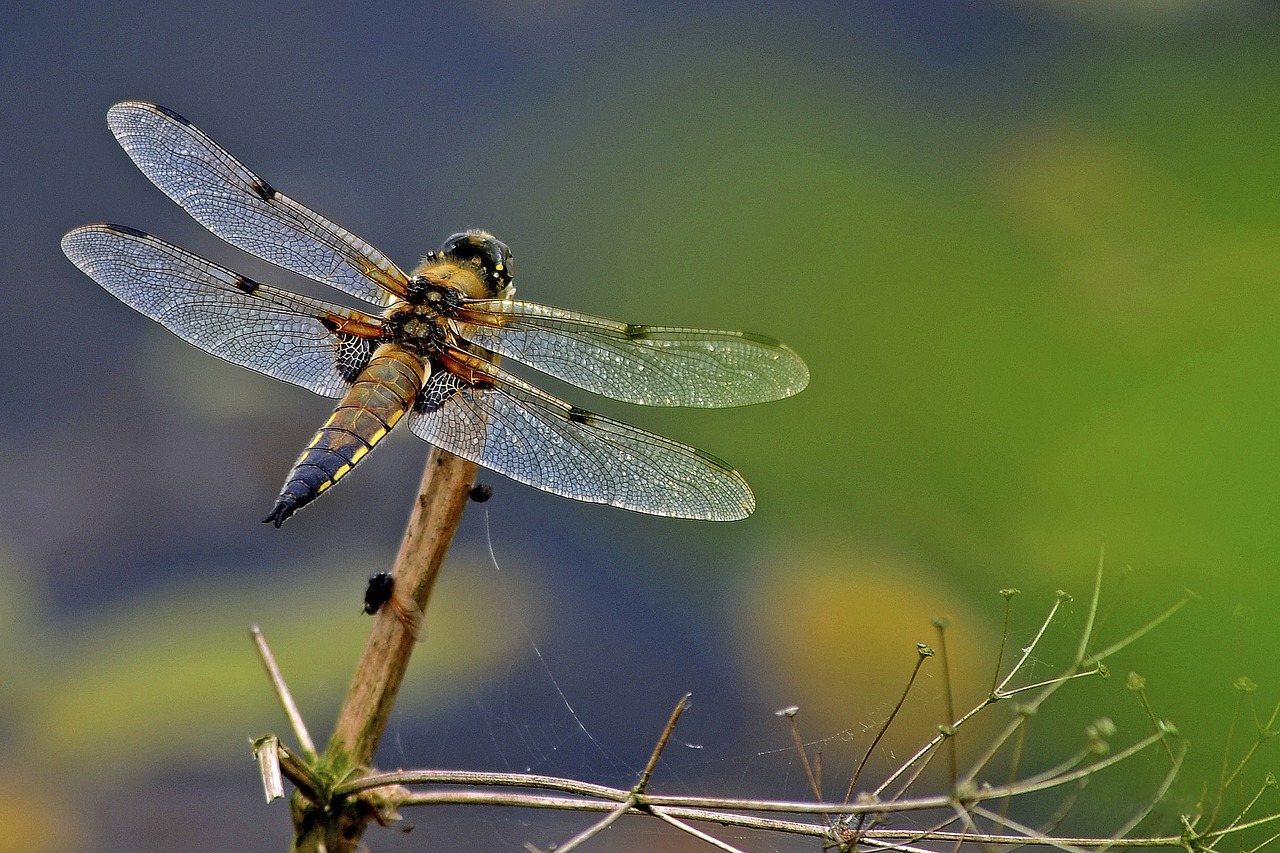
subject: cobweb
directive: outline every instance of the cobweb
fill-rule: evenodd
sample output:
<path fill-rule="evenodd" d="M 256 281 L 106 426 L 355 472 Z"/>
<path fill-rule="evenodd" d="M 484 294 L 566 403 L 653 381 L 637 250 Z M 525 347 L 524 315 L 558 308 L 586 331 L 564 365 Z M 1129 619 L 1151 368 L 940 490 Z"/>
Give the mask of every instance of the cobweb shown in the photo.
<path fill-rule="evenodd" d="M 527 585 L 507 567 L 495 542 L 488 507 L 484 507 L 484 543 L 500 606 L 494 609 L 507 620 L 527 652 L 516 656 L 492 682 L 473 691 L 466 702 L 424 725 L 397 718 L 389 729 L 379 761 L 385 765 L 503 771 L 550 775 L 628 789 L 636 783 L 680 693 L 642 684 L 637 694 L 662 693 L 642 709 L 618 706 L 602 712 L 599 692 L 579 674 L 581 649 L 564 649 L 555 636 L 539 640 L 526 622 L 518 590 Z M 698 696 L 666 746 L 651 788 L 665 793 L 805 797 L 804 778 L 783 726 L 766 714 L 759 730 L 742 732 L 736 724 L 725 725 L 713 708 L 698 709 Z M 525 851 L 527 843 L 548 851 L 598 819 L 599 815 L 506 807 L 452 806 L 408 810 L 404 817 L 418 826 L 401 840 L 380 832 L 367 839 L 372 850 Z M 656 821 L 626 818 L 584 848 L 591 851 L 711 849 Z M 715 827 L 715 834 L 754 853 L 779 853 L 814 849 L 812 840 Z M 764 736 L 764 748 L 750 748 L 753 737 Z"/>
<path fill-rule="evenodd" d="M 1150 712 L 1136 707 L 1112 720 L 1097 720 L 1098 695 L 1083 694 L 1077 707 L 1056 707 L 1051 721 L 1007 707 L 1047 752 L 1035 758 L 1016 741 L 1017 769 L 997 759 L 980 722 L 966 725 L 963 735 L 939 741 L 934 724 L 919 733 L 925 743 L 897 753 L 881 735 L 887 719 L 898 721 L 898 705 L 866 709 L 848 727 L 819 731 L 782 709 L 764 709 L 733 673 L 717 672 L 718 662 L 732 657 L 725 648 L 700 658 L 693 649 L 681 668 L 645 666 L 654 662 L 670 664 L 673 646 L 658 639 L 676 624 L 641 609 L 642 618 L 651 621 L 625 654 L 606 634 L 623 633 L 642 620 L 587 625 L 580 602 L 559 601 L 560 631 L 535 635 L 526 622 L 519 590 L 529 585 L 505 570 L 485 512 L 485 541 L 503 611 L 528 653 L 486 687 L 474 689 L 464 710 L 431 723 L 429 735 L 414 740 L 430 744 L 426 758 L 395 743 L 407 766 L 533 773 L 629 789 L 637 782 L 677 697 L 670 675 L 711 697 L 707 705 L 683 716 L 652 777 L 651 793 L 801 801 L 841 801 L 847 789 L 867 791 L 912 808 L 888 818 L 915 839 L 912 849 L 953 849 L 956 841 L 933 834 L 942 829 L 969 829 L 939 795 L 962 779 L 959 770 L 981 754 L 973 772 L 994 780 L 992 803 L 1017 796 L 1016 816 L 977 811 L 984 823 L 1006 837 L 1052 843 L 1046 836 L 1079 822 L 1092 837 L 1099 822 L 1122 827 L 1151 816 L 1161 797 L 1159 785 L 1179 768 L 1159 727 L 1153 732 Z M 597 823 L 599 814 L 501 806 L 435 806 L 407 815 L 421 824 L 409 842 L 369 843 L 378 850 L 550 851 Z M 1013 632 L 1033 637 L 1026 647 L 1002 650 L 1017 661 L 998 689 L 1033 690 L 1046 700 L 1053 692 L 1046 685 L 1103 673 L 1087 668 L 1070 675 L 1083 658 L 1072 657 L 1076 631 L 1090 635 L 1093 621 L 1052 617 L 1069 597 L 1059 592 L 1037 630 Z M 656 820 L 625 817 L 585 843 L 589 851 L 711 849 L 705 841 L 683 835 Z M 1111 739 L 1118 730 L 1121 744 L 1134 744 L 1137 769 L 1156 779 L 1151 802 L 1133 804 L 1132 783 L 1121 777 L 1109 784 L 1092 784 L 1095 771 L 1105 780 Z M 821 849 L 819 839 L 714 826 L 702 827 L 735 849 L 763 853 Z M 950 721 L 951 689 L 911 675 L 911 701 L 936 707 L 944 694 Z M 1149 631 L 1191 599 L 1184 598 L 1107 650 L 1109 655 Z M 1015 773 L 1027 780 L 1014 795 L 1000 792 Z M 821 825 L 843 834 L 851 825 L 828 815 Z M 915 775 L 911 768 L 925 754 L 940 760 Z M 870 771 L 858 787 L 849 779 L 864 761 Z M 561 644 L 566 634 L 579 640 L 569 652 Z M 1041 777 L 1062 781 L 1064 788 L 1044 787 Z M 602 660 L 614 679 L 600 679 Z M 922 645 L 920 663 L 934 653 Z M 637 600 L 642 585 L 626 587 Z M 638 604 L 619 597 L 619 608 Z M 971 713 L 988 708 L 984 697 Z M 1098 692 L 1105 684 L 1082 682 Z M 1004 728 L 1007 715 L 991 723 Z"/>

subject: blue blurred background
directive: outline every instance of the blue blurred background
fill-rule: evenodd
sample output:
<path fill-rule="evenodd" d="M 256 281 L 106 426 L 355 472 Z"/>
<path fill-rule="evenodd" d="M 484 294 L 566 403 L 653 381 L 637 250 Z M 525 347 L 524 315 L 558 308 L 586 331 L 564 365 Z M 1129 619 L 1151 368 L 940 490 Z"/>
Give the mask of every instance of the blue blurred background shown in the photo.
<path fill-rule="evenodd" d="M 1037 676 L 1064 665 L 1104 536 L 1109 554 L 1102 634 L 1110 640 L 1194 589 L 1202 600 L 1111 664 L 1146 674 L 1154 703 L 1195 745 L 1180 796 L 1193 800 L 1220 756 L 1237 674 L 1252 675 L 1264 705 L 1280 694 L 1280 453 L 1280 60 L 1280 10 L 1265 2 L 939 2 L 631 4 L 482 0 L 453 4 L 11 4 L 0 14 L 3 138 L 0 246 L 6 265 L 0 551 L 0 851 L 281 850 L 288 844 L 287 807 L 263 804 L 246 739 L 285 728 L 246 636 L 261 624 L 318 739 L 327 733 L 369 624 L 357 615 L 365 577 L 393 559 L 427 447 L 397 435 L 338 488 L 278 531 L 262 524 L 287 469 L 332 404 L 204 355 L 113 300 L 62 258 L 57 240 L 69 227 L 106 219 L 151 231 L 258 278 L 308 288 L 205 234 L 138 173 L 104 127 L 108 105 L 132 97 L 179 110 L 283 191 L 328 215 L 408 267 L 453 231 L 483 226 L 514 247 L 521 297 L 637 322 L 749 329 L 786 340 L 810 362 L 812 386 L 790 401 L 723 412 L 641 411 L 544 383 L 571 400 L 695 444 L 737 465 L 755 487 L 760 508 L 748 522 L 715 525 L 650 518 L 547 496 L 489 474 L 495 499 L 467 513 L 429 616 L 429 637 L 402 693 L 379 765 L 530 769 L 629 787 L 677 697 L 696 693 L 654 789 L 802 797 L 807 793 L 775 708 L 799 703 L 803 733 L 825 752 L 834 796 L 894 701 L 936 614 L 951 616 L 952 673 L 962 702 L 986 695 L 1001 628 L 1001 587 L 1017 587 L 1011 645 L 1023 644 L 1059 587 L 1078 596 Z M 564 840 L 583 819 L 463 809 L 411 813 L 415 833 L 369 836 L 374 849 L 503 850 Z M 1046 762 L 1080 741 L 1079 719 L 1113 715 L 1127 741 L 1149 730 L 1120 677 L 1079 687 L 1035 733 Z M 941 676 L 933 666 L 874 766 L 888 769 L 941 721 Z M 597 841 L 598 849 L 692 849 L 672 833 L 644 825 Z M 1116 777 L 1149 787 L 1164 770 L 1157 755 Z M 792 849 L 784 839 L 753 839 L 754 849 Z"/>

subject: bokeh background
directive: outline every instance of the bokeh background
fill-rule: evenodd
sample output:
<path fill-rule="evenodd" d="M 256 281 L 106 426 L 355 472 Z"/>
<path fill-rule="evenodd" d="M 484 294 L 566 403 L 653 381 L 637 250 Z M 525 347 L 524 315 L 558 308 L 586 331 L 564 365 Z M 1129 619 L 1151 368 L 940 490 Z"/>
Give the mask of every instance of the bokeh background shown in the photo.
<path fill-rule="evenodd" d="M 318 739 L 328 731 L 368 625 L 357 613 L 365 578 L 391 562 L 427 449 L 412 436 L 395 436 L 341 486 L 278 531 L 258 523 L 330 402 L 206 357 L 112 299 L 61 257 L 57 239 L 72 226 L 106 219 L 152 231 L 259 278 L 303 286 L 206 235 L 137 172 L 104 127 L 106 107 L 126 97 L 158 101 L 188 116 L 275 185 L 366 238 L 404 266 L 461 227 L 486 227 L 513 245 L 522 297 L 640 322 L 753 329 L 788 341 L 809 360 L 813 384 L 795 400 L 724 412 L 637 411 L 545 383 L 575 401 L 698 445 L 738 465 L 758 492 L 756 516 L 731 526 L 663 520 L 557 499 L 489 474 L 494 500 L 467 513 L 430 614 L 430 630 L 378 759 L 381 766 L 530 769 L 629 787 L 678 695 L 696 695 L 653 785 L 667 791 L 805 797 L 802 775 L 776 708 L 798 703 L 803 734 L 825 755 L 834 795 L 896 698 L 935 615 L 949 615 L 953 681 L 963 702 L 987 692 L 1004 615 L 999 589 L 1016 586 L 1009 647 L 1023 644 L 1060 587 L 1077 596 L 1034 661 L 1040 677 L 1065 663 L 1104 538 L 1108 549 L 1102 636 L 1112 640 L 1194 589 L 1201 600 L 1111 664 L 1146 675 L 1153 703 L 1193 742 L 1192 760 L 1167 812 L 1193 801 L 1220 758 L 1238 674 L 1254 677 L 1262 705 L 1280 696 L 1280 68 L 1278 7 L 1264 2 L 893 2 L 632 4 L 482 0 L 451 4 L 229 3 L 8 5 L 0 14 L 3 352 L 0 429 L 0 851 L 282 850 L 288 842 L 287 806 L 263 804 L 247 738 L 286 728 L 247 640 L 248 625 L 261 624 Z M 413 813 L 414 834 L 374 830 L 374 850 L 513 850 L 565 840 L 582 818 L 460 809 Z M 1045 764 L 1080 742 L 1083 721 L 1108 714 L 1130 741 L 1149 728 L 1119 677 L 1077 686 L 1036 729 L 1033 758 Z M 932 664 L 868 774 L 882 774 L 941 722 L 941 670 Z M 673 833 L 635 821 L 594 849 L 691 850 Z M 1149 790 L 1166 766 L 1156 754 L 1109 778 L 1124 791 Z M 1120 823 L 1122 796 L 1083 816 L 1094 832 Z M 750 850 L 800 849 L 781 838 L 754 838 Z"/>

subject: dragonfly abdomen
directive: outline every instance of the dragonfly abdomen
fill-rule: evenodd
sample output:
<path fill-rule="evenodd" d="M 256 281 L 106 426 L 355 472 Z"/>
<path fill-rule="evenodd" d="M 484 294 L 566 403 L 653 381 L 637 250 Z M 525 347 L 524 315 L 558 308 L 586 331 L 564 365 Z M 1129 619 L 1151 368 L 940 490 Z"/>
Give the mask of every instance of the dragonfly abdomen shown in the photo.
<path fill-rule="evenodd" d="M 310 502 L 348 473 L 395 425 L 413 404 L 424 384 L 426 371 L 423 359 L 395 344 L 383 344 L 376 350 L 347 393 L 301 454 L 288 475 L 273 511 L 264 521 L 278 527 L 300 508 Z"/>

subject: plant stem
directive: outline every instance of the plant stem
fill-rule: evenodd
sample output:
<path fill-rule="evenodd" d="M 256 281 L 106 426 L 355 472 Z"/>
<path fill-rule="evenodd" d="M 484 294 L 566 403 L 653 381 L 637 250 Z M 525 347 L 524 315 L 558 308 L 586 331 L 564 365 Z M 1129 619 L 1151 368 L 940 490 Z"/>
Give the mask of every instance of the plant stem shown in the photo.
<path fill-rule="evenodd" d="M 325 752 L 330 763 L 344 757 L 353 768 L 371 763 L 415 645 L 414 635 L 389 606 L 379 612 Z M 433 447 L 429 455 L 420 490 L 392 571 L 397 591 L 409 595 L 424 613 L 446 553 L 467 502 L 467 495 L 475 476 L 477 465 Z"/>
<path fill-rule="evenodd" d="M 330 774 L 342 778 L 371 765 L 418 637 L 417 625 L 388 605 L 379 610 L 321 762 Z M 424 612 L 450 543 L 461 518 L 476 471 L 476 465 L 433 446 L 428 458 L 422 481 L 392 572 L 396 595 L 411 598 L 419 613 Z M 368 809 L 332 809 L 329 803 L 300 803 L 295 795 L 295 851 L 326 850 L 330 853 L 355 849 L 366 824 L 375 817 Z"/>

